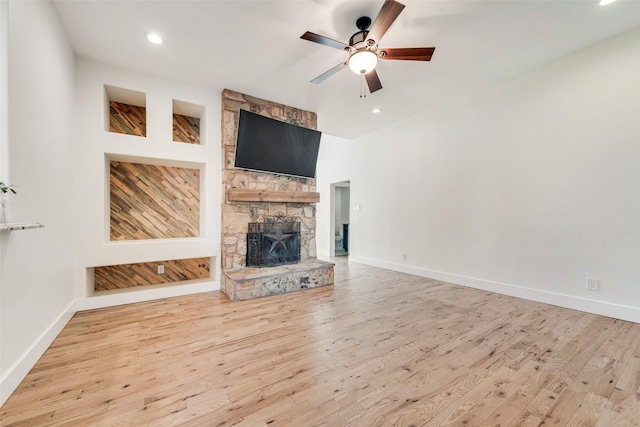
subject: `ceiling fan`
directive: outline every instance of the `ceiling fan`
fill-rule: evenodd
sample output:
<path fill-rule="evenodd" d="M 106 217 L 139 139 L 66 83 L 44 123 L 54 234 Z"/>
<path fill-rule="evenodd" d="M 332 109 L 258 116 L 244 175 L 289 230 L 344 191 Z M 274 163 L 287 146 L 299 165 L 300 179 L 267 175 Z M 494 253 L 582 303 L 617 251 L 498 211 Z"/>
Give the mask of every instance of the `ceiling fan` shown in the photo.
<path fill-rule="evenodd" d="M 344 43 L 308 31 L 301 36 L 302 39 L 343 50 L 349 53 L 348 59 L 313 79 L 311 83 L 318 84 L 339 71 L 348 66 L 354 73 L 363 75 L 366 80 L 370 93 L 382 89 L 382 85 L 375 69 L 378 59 L 387 60 L 403 60 L 430 61 L 434 51 L 435 47 L 407 48 L 379 48 L 379 41 L 404 9 L 405 5 L 393 0 L 385 0 L 383 5 L 370 30 L 367 30 L 371 24 L 371 19 L 365 16 L 358 18 L 355 24 L 360 31 L 352 35 L 348 45 Z"/>

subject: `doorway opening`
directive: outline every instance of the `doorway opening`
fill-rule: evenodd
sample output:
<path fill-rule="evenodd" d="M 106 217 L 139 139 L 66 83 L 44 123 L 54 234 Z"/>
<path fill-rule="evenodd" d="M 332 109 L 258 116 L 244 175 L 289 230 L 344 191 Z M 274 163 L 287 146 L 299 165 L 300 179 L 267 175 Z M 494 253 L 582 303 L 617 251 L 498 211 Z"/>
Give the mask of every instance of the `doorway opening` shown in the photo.
<path fill-rule="evenodd" d="M 331 188 L 332 196 L 331 200 L 333 213 L 331 223 L 331 256 L 346 256 L 349 254 L 350 240 L 349 226 L 350 204 L 350 181 L 344 181 L 331 184 Z"/>

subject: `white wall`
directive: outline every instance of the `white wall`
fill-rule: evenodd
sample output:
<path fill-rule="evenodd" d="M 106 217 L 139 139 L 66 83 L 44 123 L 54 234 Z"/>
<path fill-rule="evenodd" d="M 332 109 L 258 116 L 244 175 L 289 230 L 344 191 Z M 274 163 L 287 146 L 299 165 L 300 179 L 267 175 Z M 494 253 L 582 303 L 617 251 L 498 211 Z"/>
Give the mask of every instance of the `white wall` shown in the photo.
<path fill-rule="evenodd" d="M 18 195 L 6 197 L 3 215 L 8 222 L 38 221 L 44 224 L 44 229 L 0 232 L 0 405 L 6 399 L 68 319 L 71 305 L 74 299 L 74 249 L 76 216 L 74 187 L 75 153 L 73 145 L 74 81 L 74 60 L 71 48 L 49 2 L 30 2 L 10 1 L 9 6 L 8 73 L 8 142 L 0 155 L 8 157 L 8 175 L 2 177 L 17 186 Z"/>
<path fill-rule="evenodd" d="M 363 210 L 351 213 L 352 260 L 640 322 L 640 119 L 640 55 L 640 28 L 548 64 L 463 100 L 453 100 L 436 111 L 421 113 L 391 127 L 353 142 L 352 164 L 343 166 L 351 171 L 351 205 L 360 204 Z M 600 292 L 586 291 L 586 277 L 600 279 Z M 323 175 L 320 190 L 327 186 Z M 319 230 L 327 220 L 319 219 Z M 331 174 L 342 177 L 335 169 Z"/>
<path fill-rule="evenodd" d="M 335 188 L 335 204 L 334 208 L 335 214 L 335 226 L 334 228 L 336 236 L 343 236 L 343 224 L 348 224 L 349 220 L 349 212 L 350 208 L 349 195 L 349 187 L 339 183 Z"/>
<path fill-rule="evenodd" d="M 9 155 L 8 140 L 8 48 L 8 2 L 4 1 L 0 1 L 0 181 L 7 183 L 9 171 L 9 163 L 8 159 Z M 5 199 L 0 196 L 0 223 L 5 221 L 4 215 L 5 213 L 3 208 Z"/>
<path fill-rule="evenodd" d="M 336 188 L 337 193 L 336 197 L 340 199 L 336 206 L 336 219 L 337 223 L 336 226 L 336 230 L 342 237 L 343 231 L 343 224 L 349 224 L 350 206 L 350 190 L 348 186 L 342 186 Z"/>
<path fill-rule="evenodd" d="M 46 224 L 43 229 L 2 232 L 0 252 L 0 404 L 5 401 L 75 312 L 79 310 L 218 289 L 219 279 L 221 175 L 220 124 L 220 93 L 75 57 L 50 2 L 14 2 L 9 4 L 8 80 L 10 89 L 8 98 L 3 91 L 2 102 L 7 103 L 9 132 L 0 145 L 2 180 L 17 185 L 18 195 L 7 198 L 1 220 L 11 222 L 38 221 Z M 200 168 L 201 172 L 201 225 L 199 238 L 109 242 L 109 200 L 108 163 L 109 159 Z M 91 268 L 95 266 L 212 256 L 212 280 L 99 296 L 92 294 Z M 105 84 L 146 93 L 147 137 L 143 139 L 105 131 Z M 174 100 L 203 107 L 201 145 L 172 142 L 172 106 Z"/>
<path fill-rule="evenodd" d="M 83 177 L 79 190 L 79 238 L 78 242 L 77 297 L 82 298 L 77 307 L 82 309 L 187 293 L 219 289 L 218 271 L 220 244 L 221 163 L 220 134 L 221 93 L 80 58 L 77 67 L 78 108 L 76 116 L 79 176 Z M 201 219 L 200 238 L 156 239 L 136 241 L 111 242 L 109 238 L 109 159 L 197 168 L 201 169 Z M 190 288 L 183 286 L 99 297 L 92 295 L 92 281 L 87 277 L 88 267 L 179 259 L 212 256 L 213 280 L 206 283 L 198 283 Z M 105 128 L 105 117 L 108 113 L 104 85 L 145 93 L 146 99 L 147 137 L 142 137 L 108 132 Z M 201 119 L 201 131 L 204 135 L 200 145 L 172 142 L 172 100 L 184 102 L 204 107 L 204 115 Z"/>
<path fill-rule="evenodd" d="M 342 204 L 343 200 L 342 195 L 342 188 L 336 186 L 334 194 L 334 226 L 333 228 L 335 236 L 341 236 L 341 213 L 343 208 Z"/>
<path fill-rule="evenodd" d="M 316 242 L 318 258 L 327 259 L 331 256 L 336 227 L 335 211 L 333 207 L 336 203 L 335 194 L 330 184 L 349 181 L 355 165 L 351 158 L 352 141 L 323 133 L 320 145 L 317 164 L 316 183 L 317 190 L 320 194 L 320 201 L 316 206 Z M 319 129 L 323 129 L 319 123 Z"/>

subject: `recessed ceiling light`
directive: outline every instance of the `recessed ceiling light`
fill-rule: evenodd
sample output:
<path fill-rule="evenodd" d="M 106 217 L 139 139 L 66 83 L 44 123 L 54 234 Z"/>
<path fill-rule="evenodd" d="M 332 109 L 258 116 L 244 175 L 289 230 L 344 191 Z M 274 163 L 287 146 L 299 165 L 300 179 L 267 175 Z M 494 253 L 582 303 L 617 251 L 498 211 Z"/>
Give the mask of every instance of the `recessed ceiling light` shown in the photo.
<path fill-rule="evenodd" d="M 377 108 L 374 108 L 372 111 L 372 113 L 376 114 L 381 112 L 381 109 Z"/>
<path fill-rule="evenodd" d="M 163 42 L 162 38 L 157 34 L 155 33 L 146 33 L 146 37 L 148 40 L 149 41 L 154 44 L 162 44 Z"/>
<path fill-rule="evenodd" d="M 607 5 L 615 1 L 616 0 L 600 0 L 599 5 L 603 6 L 606 5 Z"/>

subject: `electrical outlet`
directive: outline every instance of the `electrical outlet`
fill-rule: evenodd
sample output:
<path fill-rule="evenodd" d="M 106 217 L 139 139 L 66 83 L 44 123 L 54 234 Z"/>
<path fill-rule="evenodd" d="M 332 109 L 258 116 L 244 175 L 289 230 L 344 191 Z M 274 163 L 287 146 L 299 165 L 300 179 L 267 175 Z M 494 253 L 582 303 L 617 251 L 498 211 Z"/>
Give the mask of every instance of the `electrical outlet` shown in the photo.
<path fill-rule="evenodd" d="M 587 290 L 595 291 L 599 291 L 600 289 L 600 287 L 599 280 L 595 278 L 587 278 L 586 284 Z"/>
<path fill-rule="evenodd" d="M 160 264 L 159 266 L 158 264 L 157 270 L 158 274 L 164 274 L 165 271 L 164 266 L 165 265 Z"/>

